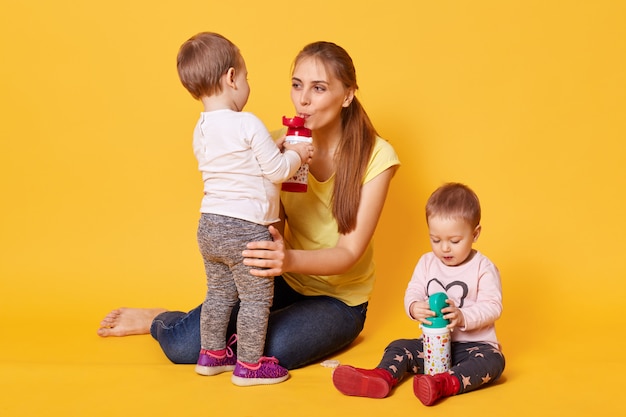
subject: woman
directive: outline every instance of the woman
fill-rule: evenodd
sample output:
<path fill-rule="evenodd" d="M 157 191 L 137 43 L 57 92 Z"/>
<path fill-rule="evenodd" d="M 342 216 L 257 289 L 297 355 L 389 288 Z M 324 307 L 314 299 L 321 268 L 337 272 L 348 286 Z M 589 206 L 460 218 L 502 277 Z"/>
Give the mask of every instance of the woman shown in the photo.
<path fill-rule="evenodd" d="M 245 265 L 258 267 L 250 272 L 257 277 L 276 277 L 274 303 L 270 317 L 264 354 L 277 358 L 283 367 L 293 369 L 312 363 L 349 345 L 363 329 L 369 299 L 374 283 L 374 272 L 372 238 L 381 213 L 391 180 L 399 164 L 396 153 L 388 143 L 379 137 L 355 94 L 358 88 L 353 61 L 344 49 L 330 42 L 316 42 L 306 46 L 295 59 L 292 76 L 291 98 L 297 114 L 306 120 L 305 126 L 312 130 L 315 153 L 310 165 L 308 191 L 304 193 L 281 193 L 281 223 L 269 229 L 274 241 L 251 242 L 243 253 Z M 199 317 L 201 308 L 197 308 L 188 313 L 166 311 L 162 309 L 119 309 L 107 314 L 97 333 L 103 337 L 150 333 L 160 344 L 167 357 L 175 363 L 196 364 L 200 347 Z M 234 319 L 228 333 L 234 333 Z"/>

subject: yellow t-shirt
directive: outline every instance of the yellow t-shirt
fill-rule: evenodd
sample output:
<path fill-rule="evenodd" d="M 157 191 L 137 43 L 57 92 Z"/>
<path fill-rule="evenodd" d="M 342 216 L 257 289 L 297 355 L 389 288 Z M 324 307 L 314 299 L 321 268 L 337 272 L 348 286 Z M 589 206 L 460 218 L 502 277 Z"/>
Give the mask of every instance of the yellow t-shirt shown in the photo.
<path fill-rule="evenodd" d="M 286 248 L 310 250 L 334 247 L 339 239 L 338 226 L 332 214 L 331 201 L 334 184 L 334 175 L 325 182 L 318 182 L 310 173 L 308 179 L 308 189 L 306 193 L 288 192 L 281 192 L 281 200 L 288 220 L 285 229 L 285 237 Z M 302 274 L 287 272 L 283 274 L 284 279 L 293 289 L 302 294 L 310 296 L 323 295 L 334 297 L 351 306 L 359 305 L 369 300 L 375 280 L 375 268 L 373 260 L 373 246 L 371 240 L 361 259 L 345 274 L 327 276 Z M 390 167 L 401 164 L 391 144 L 381 138 L 377 137 L 364 179 L 365 184 Z"/>

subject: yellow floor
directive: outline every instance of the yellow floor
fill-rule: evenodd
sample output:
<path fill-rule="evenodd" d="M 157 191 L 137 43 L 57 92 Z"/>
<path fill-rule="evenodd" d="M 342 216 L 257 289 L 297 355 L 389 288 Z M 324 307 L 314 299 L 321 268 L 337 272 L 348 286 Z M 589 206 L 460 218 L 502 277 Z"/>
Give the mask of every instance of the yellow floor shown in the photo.
<path fill-rule="evenodd" d="M 364 416 L 451 415 L 510 416 L 557 416 L 626 415 L 626 404 L 623 399 L 622 378 L 626 369 L 623 360 L 612 355 L 596 358 L 589 357 L 584 337 L 572 338 L 556 337 L 554 341 L 525 342 L 525 336 L 511 331 L 504 334 L 507 365 L 502 381 L 488 388 L 448 399 L 432 407 L 425 407 L 413 396 L 411 380 L 404 380 L 387 399 L 377 400 L 342 396 L 331 385 L 331 370 L 317 364 L 293 371 L 288 381 L 278 385 L 240 388 L 232 385 L 227 374 L 211 377 L 201 377 L 195 374 L 192 366 L 170 364 L 161 353 L 156 343 L 148 336 L 101 339 L 94 333 L 100 317 L 82 317 L 77 323 L 28 322 L 28 333 L 16 322 L 2 329 L 0 369 L 0 415 L 4 417 L 23 416 L 214 416 L 221 415 L 244 416 Z M 333 357 L 342 363 L 363 366 L 374 365 L 387 342 L 394 338 L 408 336 L 406 322 L 399 321 L 385 327 L 373 320 L 353 346 Z"/>

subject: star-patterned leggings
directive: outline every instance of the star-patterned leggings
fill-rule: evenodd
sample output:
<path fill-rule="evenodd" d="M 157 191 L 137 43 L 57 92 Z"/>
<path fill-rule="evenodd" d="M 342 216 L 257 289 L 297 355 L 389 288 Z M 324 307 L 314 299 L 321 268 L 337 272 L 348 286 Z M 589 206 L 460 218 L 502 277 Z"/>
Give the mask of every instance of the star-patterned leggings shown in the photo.
<path fill-rule="evenodd" d="M 489 344 L 473 342 L 453 342 L 451 347 L 452 361 L 452 366 L 449 372 L 460 380 L 460 389 L 459 394 L 477 389 L 498 379 L 501 375 L 505 366 L 505 359 L 500 350 Z M 400 380 L 408 373 L 414 374 L 423 373 L 424 360 L 422 339 L 399 339 L 389 344 L 385 350 L 381 361 L 377 367 L 389 371 L 396 379 Z"/>

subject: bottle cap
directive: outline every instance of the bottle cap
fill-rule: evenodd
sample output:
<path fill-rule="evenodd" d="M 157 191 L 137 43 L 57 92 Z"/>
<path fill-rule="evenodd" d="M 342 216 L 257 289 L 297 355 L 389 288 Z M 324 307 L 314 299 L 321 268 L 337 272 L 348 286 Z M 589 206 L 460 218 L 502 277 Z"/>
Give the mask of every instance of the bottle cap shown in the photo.
<path fill-rule="evenodd" d="M 434 317 L 429 317 L 428 319 L 432 324 L 430 325 L 422 324 L 423 327 L 432 328 L 441 328 L 445 327 L 449 324 L 449 320 L 443 318 L 443 313 L 440 311 L 447 306 L 446 299 L 448 298 L 446 294 L 442 292 L 433 294 L 429 298 L 429 303 L 430 309 L 437 315 Z"/>
<path fill-rule="evenodd" d="M 312 133 L 310 129 L 304 127 L 305 119 L 301 117 L 297 116 L 290 118 L 283 116 L 282 120 L 282 124 L 288 127 L 287 136 L 298 136 L 311 137 Z"/>

